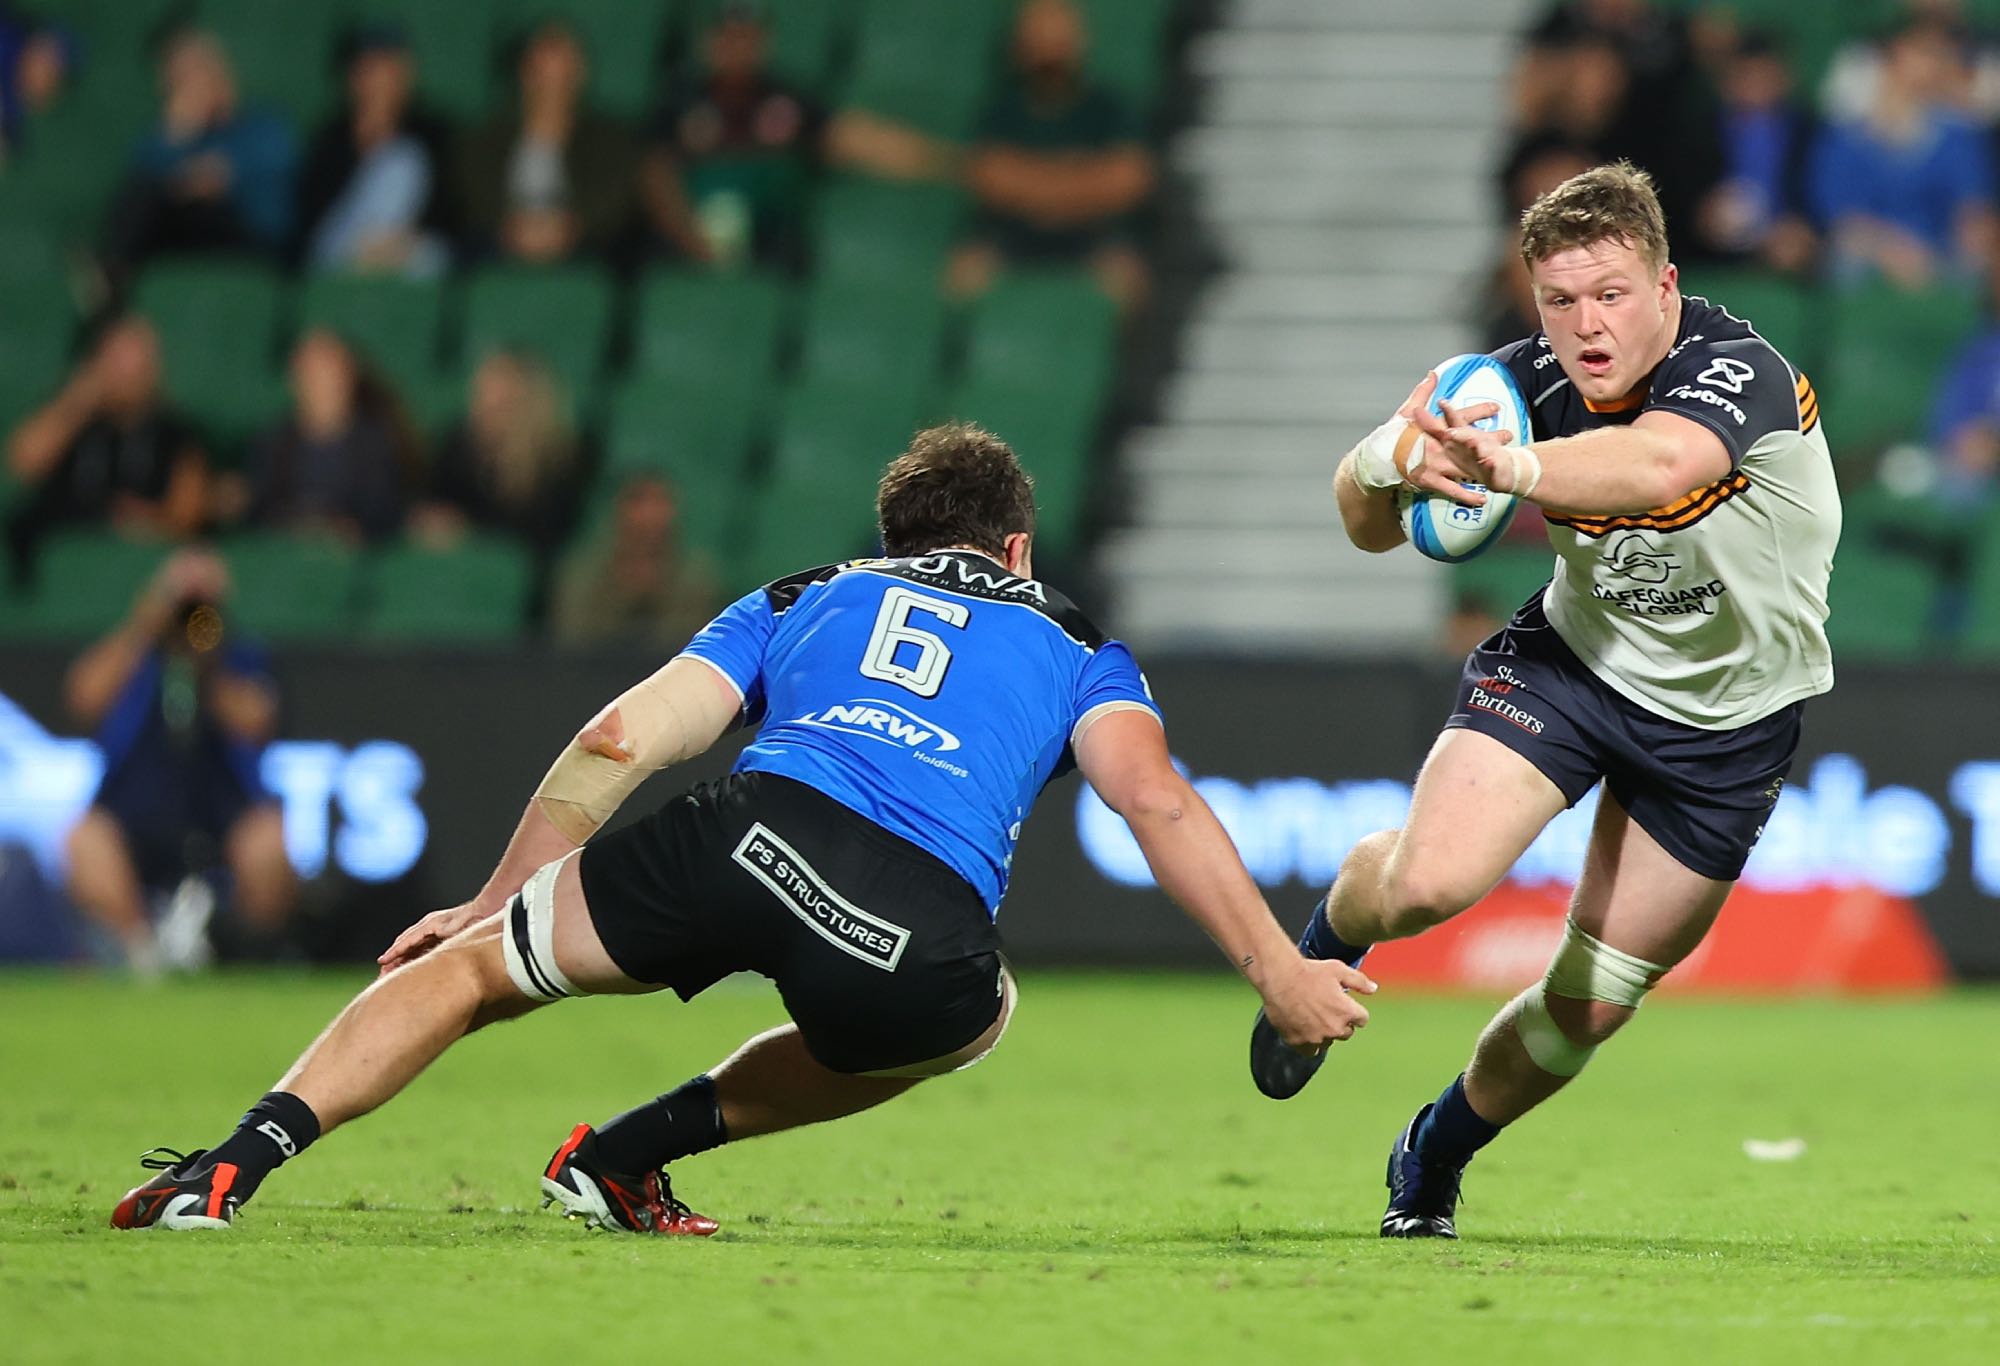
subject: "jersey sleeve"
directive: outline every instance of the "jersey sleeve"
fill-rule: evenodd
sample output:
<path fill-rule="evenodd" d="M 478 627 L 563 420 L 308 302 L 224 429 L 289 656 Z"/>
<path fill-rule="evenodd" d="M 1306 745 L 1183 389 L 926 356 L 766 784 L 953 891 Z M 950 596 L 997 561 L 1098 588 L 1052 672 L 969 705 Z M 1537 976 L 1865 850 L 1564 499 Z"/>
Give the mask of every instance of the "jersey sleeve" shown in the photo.
<path fill-rule="evenodd" d="M 1563 378 L 1554 353 L 1543 334 L 1539 333 L 1509 344 L 1488 353 L 1491 358 L 1501 363 L 1510 374 L 1528 410 L 1530 426 L 1534 424 L 1537 398 L 1553 383 Z M 1532 430 L 1517 434 L 1517 440 L 1524 442 L 1545 438 L 1549 433 Z"/>
<path fill-rule="evenodd" d="M 680 653 L 702 661 L 720 672 L 741 694 L 745 716 L 754 719 L 761 714 L 764 690 L 763 679 L 766 654 L 778 621 L 766 589 L 759 588 L 732 603 L 699 632 Z"/>
<path fill-rule="evenodd" d="M 1164 722 L 1144 677 L 1130 651 L 1119 641 L 1108 641 L 1092 653 L 1078 680 L 1070 738 L 1072 744 L 1091 723 L 1110 712 L 1120 710 L 1143 710 Z"/>
<path fill-rule="evenodd" d="M 1732 469 L 1740 464 L 1753 443 L 1772 432 L 1800 428 L 1796 379 L 1783 357 L 1762 338 L 1752 335 L 1713 341 L 1691 341 L 1663 362 L 1655 377 L 1643 411 L 1666 411 L 1699 423 L 1716 433 L 1729 453 Z"/>

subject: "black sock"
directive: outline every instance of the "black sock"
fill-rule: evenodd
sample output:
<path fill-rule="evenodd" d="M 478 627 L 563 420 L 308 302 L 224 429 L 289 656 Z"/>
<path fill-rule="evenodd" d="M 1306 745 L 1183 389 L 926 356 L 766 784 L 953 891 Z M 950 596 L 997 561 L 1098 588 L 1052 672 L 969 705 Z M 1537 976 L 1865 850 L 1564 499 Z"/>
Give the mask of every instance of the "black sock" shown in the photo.
<path fill-rule="evenodd" d="M 728 1140 L 714 1080 L 705 1073 L 643 1105 L 633 1108 L 609 1121 L 596 1130 L 595 1155 L 609 1171 L 627 1174 L 648 1173 L 681 1158 L 720 1146 Z"/>
<path fill-rule="evenodd" d="M 1371 946 L 1354 946 L 1341 939 L 1332 928 L 1327 914 L 1328 898 L 1323 896 L 1313 909 L 1307 925 L 1299 940 L 1300 950 L 1305 956 L 1320 960 L 1342 962 L 1356 967 Z"/>
<path fill-rule="evenodd" d="M 205 1160 L 210 1164 L 228 1163 L 238 1168 L 231 1189 L 240 1201 L 247 1201 L 268 1174 L 283 1162 L 298 1155 L 320 1136 L 320 1121 L 307 1104 L 289 1092 L 275 1091 L 268 1093 L 242 1117 L 235 1132 L 208 1153 Z"/>
<path fill-rule="evenodd" d="M 1502 1128 L 1479 1116 L 1466 1097 L 1463 1073 L 1440 1096 L 1413 1137 L 1413 1146 L 1423 1159 L 1454 1167 L 1463 1166 L 1476 1152 L 1498 1135 Z"/>

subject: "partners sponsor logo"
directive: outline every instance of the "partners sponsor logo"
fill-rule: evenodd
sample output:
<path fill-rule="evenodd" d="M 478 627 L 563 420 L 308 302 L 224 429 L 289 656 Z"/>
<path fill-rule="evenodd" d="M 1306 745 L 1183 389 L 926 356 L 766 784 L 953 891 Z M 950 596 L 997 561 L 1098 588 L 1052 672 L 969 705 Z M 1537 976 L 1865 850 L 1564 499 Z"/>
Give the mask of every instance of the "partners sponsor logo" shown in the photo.
<path fill-rule="evenodd" d="M 1505 719 L 1531 734 L 1540 735 L 1546 730 L 1544 721 L 1520 705 L 1512 696 L 1517 689 L 1525 693 L 1528 687 L 1509 666 L 1502 665 L 1493 674 L 1477 681 L 1473 686 L 1467 704 Z"/>
<path fill-rule="evenodd" d="M 1747 425 L 1747 414 L 1740 406 L 1709 389 L 1697 388 L 1683 384 L 1669 391 L 1666 397 L 1701 403 L 1725 411 L 1738 426 Z"/>
<path fill-rule="evenodd" d="M 1610 603 L 1638 616 L 1667 617 L 1714 614 L 1717 601 L 1729 590 L 1720 578 L 1688 586 L 1665 586 L 1682 566 L 1680 560 L 1648 535 L 1636 531 L 1626 533 L 1610 543 L 1601 562 L 1610 577 L 1628 580 L 1642 586 L 1626 588 L 1609 587 L 1602 583 L 1592 584 L 1592 595 L 1599 601 Z"/>
<path fill-rule="evenodd" d="M 753 825 L 732 854 L 733 860 L 764 886 L 811 930 L 839 950 L 885 971 L 895 971 L 911 937 L 909 930 L 865 911 L 841 896 L 788 844 L 760 822 Z"/>

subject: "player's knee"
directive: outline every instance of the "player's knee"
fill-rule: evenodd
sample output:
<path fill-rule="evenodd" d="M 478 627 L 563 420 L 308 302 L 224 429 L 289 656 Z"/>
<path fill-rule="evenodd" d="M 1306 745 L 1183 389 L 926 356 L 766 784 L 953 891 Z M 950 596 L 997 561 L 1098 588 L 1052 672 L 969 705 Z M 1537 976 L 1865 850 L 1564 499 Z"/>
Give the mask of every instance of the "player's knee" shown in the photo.
<path fill-rule="evenodd" d="M 1449 870 L 1435 867 L 1397 866 L 1392 864 L 1383 881 L 1385 919 L 1399 936 L 1417 933 L 1450 919 L 1467 909 L 1478 899 L 1479 891 L 1468 887 Z"/>
<path fill-rule="evenodd" d="M 1636 1008 L 1598 1000 L 1579 1000 L 1567 997 L 1550 995 L 1546 999 L 1546 1008 L 1554 1024 L 1570 1042 L 1578 1047 L 1592 1049 L 1605 1042 L 1636 1013 Z"/>
<path fill-rule="evenodd" d="M 1543 1070 L 1562 1077 L 1579 1074 L 1598 1046 L 1624 1025 L 1667 969 L 1610 947 L 1567 919 L 1562 942 L 1543 981 L 1518 998 L 1515 1019 L 1517 1033 L 1530 1058 Z"/>

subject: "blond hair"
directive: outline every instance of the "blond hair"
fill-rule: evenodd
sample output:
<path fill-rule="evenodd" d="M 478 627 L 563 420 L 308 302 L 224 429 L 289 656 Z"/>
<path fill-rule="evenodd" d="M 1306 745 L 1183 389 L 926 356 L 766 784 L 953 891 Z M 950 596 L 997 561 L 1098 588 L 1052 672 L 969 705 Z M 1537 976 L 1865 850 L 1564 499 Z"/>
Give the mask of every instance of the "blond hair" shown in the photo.
<path fill-rule="evenodd" d="M 1655 270 L 1667 264 L 1668 246 L 1664 216 L 1652 177 L 1629 162 L 1622 160 L 1581 172 L 1538 197 L 1521 215 L 1521 259 L 1530 267 L 1563 251 L 1593 246 L 1606 241 L 1620 241 L 1638 250 Z"/>

